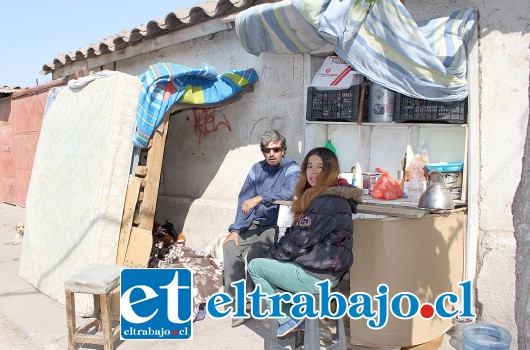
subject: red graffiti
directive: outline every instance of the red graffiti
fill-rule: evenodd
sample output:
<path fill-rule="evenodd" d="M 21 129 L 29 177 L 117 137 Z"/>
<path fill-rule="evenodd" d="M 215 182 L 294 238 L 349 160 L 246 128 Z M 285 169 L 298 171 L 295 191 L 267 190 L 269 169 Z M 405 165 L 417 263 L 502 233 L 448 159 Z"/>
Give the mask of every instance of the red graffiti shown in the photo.
<path fill-rule="evenodd" d="M 201 142 L 201 137 L 205 136 L 218 130 L 220 125 L 224 125 L 231 132 L 231 126 L 224 113 L 222 113 L 222 121 L 217 121 L 216 116 L 216 112 L 215 108 L 210 108 L 208 109 L 194 109 L 194 120 L 195 118 L 194 131 L 195 133 L 199 133 L 199 145 Z"/>

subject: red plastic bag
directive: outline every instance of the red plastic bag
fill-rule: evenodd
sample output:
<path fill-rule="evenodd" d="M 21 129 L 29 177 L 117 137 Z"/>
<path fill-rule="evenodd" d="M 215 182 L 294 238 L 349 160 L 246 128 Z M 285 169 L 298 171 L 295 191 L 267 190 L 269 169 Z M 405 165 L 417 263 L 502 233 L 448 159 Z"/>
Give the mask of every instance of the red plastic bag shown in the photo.
<path fill-rule="evenodd" d="M 371 192 L 371 196 L 376 199 L 392 200 L 402 198 L 403 194 L 399 184 L 385 171 L 379 168 L 375 170 L 381 174 L 379 178 L 375 184 Z"/>

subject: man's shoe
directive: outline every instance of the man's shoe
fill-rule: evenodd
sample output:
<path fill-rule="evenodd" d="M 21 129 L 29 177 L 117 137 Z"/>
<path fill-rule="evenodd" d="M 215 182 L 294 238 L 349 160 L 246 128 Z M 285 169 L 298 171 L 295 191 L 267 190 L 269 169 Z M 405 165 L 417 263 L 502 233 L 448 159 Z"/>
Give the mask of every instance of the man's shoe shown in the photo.
<path fill-rule="evenodd" d="M 304 321 L 304 319 L 293 319 L 291 318 L 285 323 L 278 326 L 277 335 L 277 337 L 283 337 L 287 335 L 298 328 Z"/>
<path fill-rule="evenodd" d="M 231 323 L 231 327 L 235 328 L 243 324 L 247 319 L 245 318 L 232 318 Z"/>

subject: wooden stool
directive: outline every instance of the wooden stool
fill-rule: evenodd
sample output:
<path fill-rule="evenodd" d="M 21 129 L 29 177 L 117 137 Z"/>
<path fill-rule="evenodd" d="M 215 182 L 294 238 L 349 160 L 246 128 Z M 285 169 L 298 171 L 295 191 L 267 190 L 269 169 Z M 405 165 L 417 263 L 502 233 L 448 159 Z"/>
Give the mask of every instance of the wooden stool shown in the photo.
<path fill-rule="evenodd" d="M 95 263 L 87 266 L 82 270 L 66 278 L 64 282 L 65 287 L 68 336 L 68 349 L 72 350 L 76 348 L 76 343 L 83 343 L 103 345 L 105 350 L 114 350 L 113 342 L 119 337 L 119 325 L 113 331 L 112 324 L 110 297 L 112 291 L 120 285 L 120 267 L 115 265 L 108 265 Z M 94 314 L 95 320 L 78 329 L 76 328 L 75 299 L 74 293 L 92 294 L 94 298 Z M 92 327 L 96 327 L 96 331 L 102 330 L 102 334 L 86 334 Z"/>

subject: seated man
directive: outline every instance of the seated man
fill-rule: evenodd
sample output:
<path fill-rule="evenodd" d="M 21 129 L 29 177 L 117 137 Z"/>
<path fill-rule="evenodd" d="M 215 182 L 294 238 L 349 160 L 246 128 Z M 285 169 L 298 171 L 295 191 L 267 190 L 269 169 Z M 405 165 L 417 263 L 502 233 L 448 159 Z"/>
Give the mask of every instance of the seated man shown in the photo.
<path fill-rule="evenodd" d="M 292 200 L 293 192 L 300 175 L 300 168 L 297 163 L 284 157 L 287 148 L 285 137 L 275 130 L 265 132 L 261 139 L 260 147 L 265 159 L 253 165 L 248 174 L 238 197 L 238 209 L 234 223 L 228 228 L 229 234 L 223 243 L 224 275 L 224 291 L 233 298 L 236 294 L 230 283 L 243 279 L 247 280 L 247 292 L 253 291 L 254 287 L 252 280 L 246 277 L 245 260 L 248 262 L 255 258 L 268 256 L 270 247 L 277 238 L 278 232 L 277 222 L 279 206 L 271 203 L 276 200 Z M 244 318 L 232 319 L 232 327 L 236 327 L 245 322 Z"/>

